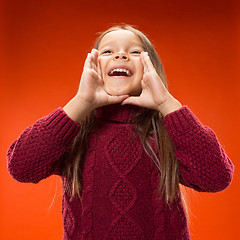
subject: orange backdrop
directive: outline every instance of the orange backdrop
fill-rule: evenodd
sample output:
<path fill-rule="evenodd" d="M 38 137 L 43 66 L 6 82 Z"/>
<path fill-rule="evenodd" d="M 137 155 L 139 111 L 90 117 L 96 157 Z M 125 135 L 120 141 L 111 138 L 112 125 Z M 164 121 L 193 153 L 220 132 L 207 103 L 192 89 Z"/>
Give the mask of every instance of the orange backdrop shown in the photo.
<path fill-rule="evenodd" d="M 239 113 L 239 80 L 240 74 L 238 66 L 240 62 L 239 41 L 239 25 L 240 21 L 237 1 L 226 0 L 206 1 L 195 1 L 189 0 L 175 1 L 150 0 L 141 2 L 137 0 L 107 1 L 84 1 L 74 0 L 66 1 L 60 0 L 56 1 L 8 0 L 1 2 L 0 10 L 1 38 L 0 100 L 1 104 L 0 142 L 1 146 L 0 153 L 0 185 L 1 189 L 0 208 L 0 239 L 8 240 L 17 239 L 31 240 L 44 239 L 61 239 L 62 235 L 61 204 L 61 183 L 59 178 L 53 176 L 36 185 L 19 183 L 12 179 L 7 172 L 6 163 L 6 154 L 8 146 L 16 139 L 23 129 L 59 106 L 63 106 L 73 97 L 77 90 L 85 57 L 92 47 L 96 36 L 96 32 L 104 30 L 111 24 L 123 22 L 136 25 L 152 40 L 164 64 L 168 79 L 171 93 L 184 104 L 188 105 L 203 123 L 211 127 L 216 133 L 220 141 L 235 165 L 235 175 L 231 186 L 226 190 L 220 193 L 195 193 L 190 195 L 191 213 L 191 231 L 193 240 L 213 240 L 240 239 L 239 230 L 239 219 L 240 213 L 239 198 L 239 124 L 240 120 Z"/>

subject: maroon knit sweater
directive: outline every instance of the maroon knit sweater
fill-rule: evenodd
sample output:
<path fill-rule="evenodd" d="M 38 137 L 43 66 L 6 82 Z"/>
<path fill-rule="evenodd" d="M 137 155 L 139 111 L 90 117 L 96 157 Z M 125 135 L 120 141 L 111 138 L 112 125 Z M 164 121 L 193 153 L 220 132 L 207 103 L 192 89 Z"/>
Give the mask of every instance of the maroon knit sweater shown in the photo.
<path fill-rule="evenodd" d="M 110 240 L 115 239 L 144 240 L 181 240 L 190 239 L 186 216 L 181 199 L 180 193 L 171 205 L 165 204 L 163 200 L 158 199 L 157 190 L 159 183 L 160 175 L 158 169 L 143 149 L 139 139 L 130 120 L 138 108 L 134 106 L 122 106 L 118 104 L 97 109 L 96 129 L 89 138 L 89 145 L 84 160 L 82 202 L 77 198 L 70 197 L 68 194 L 64 194 L 62 211 L 64 231 L 63 238 L 76 240 L 81 239 Z M 176 156 L 179 162 L 180 183 L 198 191 L 215 192 L 225 189 L 231 182 L 234 167 L 221 146 L 212 130 L 204 126 L 200 122 L 186 106 L 166 116 L 163 121 L 169 135 L 176 149 Z M 78 133 L 80 128 L 79 124 L 70 119 L 62 109 L 58 108 L 48 115 L 40 119 L 33 125 L 27 128 L 10 147 L 8 153 L 8 169 L 13 178 L 19 181 L 37 183 L 41 180 L 53 174 L 61 175 L 62 170 L 59 166 L 63 165 L 65 153 Z"/>

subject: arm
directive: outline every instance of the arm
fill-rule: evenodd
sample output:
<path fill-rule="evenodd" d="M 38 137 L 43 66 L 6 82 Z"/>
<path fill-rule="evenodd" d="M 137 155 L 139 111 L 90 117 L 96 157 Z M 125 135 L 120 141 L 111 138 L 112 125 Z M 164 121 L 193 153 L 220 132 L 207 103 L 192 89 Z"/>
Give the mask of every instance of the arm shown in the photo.
<path fill-rule="evenodd" d="M 104 86 L 103 80 L 101 76 L 101 71 L 99 66 L 98 57 L 98 52 L 96 49 L 92 49 L 91 53 L 89 53 L 87 57 L 84 65 L 84 69 L 82 74 L 78 92 L 77 94 L 63 109 L 71 119 L 75 121 L 80 122 L 93 110 L 99 107 L 111 104 L 119 103 L 128 97 L 128 95 L 114 96 L 110 95 L 105 91 Z"/>
<path fill-rule="evenodd" d="M 48 115 L 40 119 L 31 126 L 24 130 L 17 140 L 10 146 L 7 154 L 8 166 L 9 172 L 13 178 L 21 182 L 29 182 L 36 183 L 45 178 L 53 174 L 61 174 L 61 170 L 60 168 L 62 157 L 78 133 L 80 128 L 79 124 L 70 119 L 62 109 L 60 107 Z"/>
<path fill-rule="evenodd" d="M 80 122 L 94 109 L 101 106 L 122 102 L 128 95 L 118 96 L 111 96 L 106 93 L 103 87 L 103 82 L 98 65 L 98 50 L 92 50 L 92 52 L 88 54 L 84 65 L 84 69 L 82 74 L 78 92 L 76 96 L 66 104 L 63 109 L 60 108 L 43 118 L 39 120 L 33 125 L 27 128 L 20 136 L 10 147 L 7 154 L 9 173 L 17 180 L 23 182 L 31 182 L 36 183 L 52 174 L 61 174 L 61 166 L 65 156 L 64 154 L 71 144 L 78 133 L 80 128 Z"/>
<path fill-rule="evenodd" d="M 224 189 L 231 183 L 234 168 L 232 163 L 221 146 L 214 132 L 209 128 L 203 125 L 188 108 L 185 106 L 178 110 L 167 115 L 163 120 L 163 122 L 174 145 L 176 156 L 179 161 L 180 184 L 193 188 L 198 191 L 211 192 L 216 192 Z"/>
<path fill-rule="evenodd" d="M 180 182 L 185 185 L 199 191 L 207 191 L 211 192 L 220 191 L 227 187 L 231 181 L 233 173 L 233 165 L 225 153 L 218 141 L 216 136 L 212 130 L 207 127 L 202 125 L 198 119 L 193 115 L 187 107 L 182 107 L 181 103 L 170 94 L 164 85 L 156 71 L 147 53 L 142 53 L 141 55 L 144 71 L 142 82 L 142 92 L 140 96 L 130 97 L 124 100 L 122 104 L 132 104 L 156 110 L 164 116 L 163 123 L 164 123 L 175 148 L 176 156 L 179 161 Z"/>

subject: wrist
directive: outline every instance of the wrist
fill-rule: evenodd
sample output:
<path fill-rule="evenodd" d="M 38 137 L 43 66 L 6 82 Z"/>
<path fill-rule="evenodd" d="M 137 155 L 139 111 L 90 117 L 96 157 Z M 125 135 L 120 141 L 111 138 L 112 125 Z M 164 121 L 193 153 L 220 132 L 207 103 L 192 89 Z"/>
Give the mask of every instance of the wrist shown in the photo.
<path fill-rule="evenodd" d="M 158 106 L 157 110 L 161 113 L 164 118 L 166 115 L 171 113 L 181 108 L 182 106 L 182 105 L 178 100 L 171 96 L 170 98 Z"/>
<path fill-rule="evenodd" d="M 68 102 L 63 108 L 63 109 L 68 116 L 73 120 L 79 123 L 93 110 L 91 104 L 85 101 L 77 96 L 76 96 Z"/>

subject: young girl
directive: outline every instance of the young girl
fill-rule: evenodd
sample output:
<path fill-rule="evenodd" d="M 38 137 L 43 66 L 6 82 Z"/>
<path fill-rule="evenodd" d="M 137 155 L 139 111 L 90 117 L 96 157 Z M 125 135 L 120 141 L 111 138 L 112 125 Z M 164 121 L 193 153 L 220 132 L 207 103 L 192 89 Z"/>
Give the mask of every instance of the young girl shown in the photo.
<path fill-rule="evenodd" d="M 202 125 L 188 107 L 183 105 L 168 92 L 164 72 L 158 56 L 148 39 L 139 31 L 126 25 L 110 28 L 99 37 L 94 48 L 86 59 L 78 92 L 63 108 L 58 108 L 26 129 L 10 147 L 7 155 L 9 173 L 18 181 L 35 183 L 54 174 L 61 176 L 64 188 L 62 210 L 64 232 L 63 239 L 135 239 L 139 240 L 190 239 L 189 229 L 179 186 L 181 184 L 199 191 L 210 192 L 222 191 L 230 184 L 233 173 L 233 166 L 211 129 Z"/>

